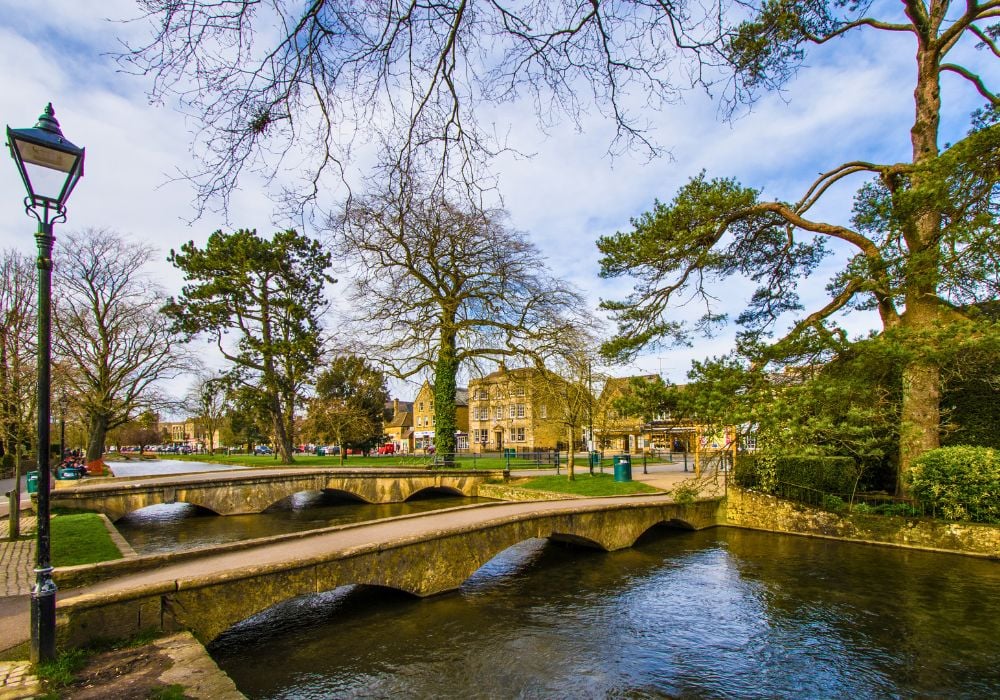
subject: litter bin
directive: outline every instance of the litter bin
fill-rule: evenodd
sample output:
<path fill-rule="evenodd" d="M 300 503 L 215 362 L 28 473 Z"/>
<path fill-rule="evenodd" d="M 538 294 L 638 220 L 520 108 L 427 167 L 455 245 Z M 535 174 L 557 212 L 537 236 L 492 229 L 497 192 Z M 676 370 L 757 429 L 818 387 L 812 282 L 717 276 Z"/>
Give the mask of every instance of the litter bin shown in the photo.
<path fill-rule="evenodd" d="M 601 462 L 600 457 L 600 453 L 597 451 L 591 451 L 589 454 L 589 467 L 592 469 L 596 467 L 599 467 Z"/>
<path fill-rule="evenodd" d="M 26 484 L 28 493 L 38 493 L 38 480 L 39 476 L 38 471 L 29 471 L 26 475 Z"/>
<path fill-rule="evenodd" d="M 503 453 L 505 458 L 516 458 L 517 454 L 516 448 L 504 448 Z"/>
<path fill-rule="evenodd" d="M 632 480 L 630 455 L 616 455 L 613 457 L 614 473 L 614 481 L 621 482 L 626 482 Z"/>

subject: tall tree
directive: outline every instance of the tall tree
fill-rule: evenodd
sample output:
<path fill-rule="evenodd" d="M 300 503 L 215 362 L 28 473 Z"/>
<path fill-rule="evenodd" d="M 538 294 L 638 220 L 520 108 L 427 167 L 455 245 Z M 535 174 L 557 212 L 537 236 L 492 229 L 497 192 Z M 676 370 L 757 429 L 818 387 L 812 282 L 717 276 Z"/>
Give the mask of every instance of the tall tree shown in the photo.
<path fill-rule="evenodd" d="M 322 336 L 319 319 L 328 305 L 324 298 L 324 285 L 335 281 L 325 273 L 330 265 L 330 255 L 322 250 L 319 243 L 293 230 L 278 232 L 269 240 L 245 229 L 229 234 L 217 230 L 202 249 L 190 241 L 169 255 L 169 260 L 184 273 L 186 283 L 179 298 L 171 298 L 163 310 L 174 320 L 174 328 L 190 337 L 202 333 L 209 335 L 232 366 L 225 376 L 231 384 L 260 394 L 282 462 L 292 464 L 295 429 L 294 411 L 301 402 L 301 391 L 309 381 L 322 353 Z M 234 333 L 234 342 L 227 342 L 228 333 Z"/>
<path fill-rule="evenodd" d="M 107 431 L 131 421 L 140 411 L 161 409 L 171 403 L 160 390 L 160 384 L 192 368 L 191 359 L 170 328 L 170 321 L 159 310 L 165 298 L 144 269 L 154 250 L 107 229 L 88 229 L 81 232 L 67 234 L 56 250 L 55 277 L 54 350 L 66 371 L 66 380 L 75 403 L 88 423 L 87 461 L 99 460 L 103 456 Z"/>
<path fill-rule="evenodd" d="M 384 433 L 384 412 L 389 396 L 385 375 L 362 358 L 355 356 L 337 356 L 318 376 L 316 384 L 316 395 L 310 402 L 305 429 L 322 442 L 332 442 L 340 447 L 340 462 L 344 461 L 346 448 L 351 447 L 368 450 L 382 441 Z"/>
<path fill-rule="evenodd" d="M 354 275 L 352 298 L 358 313 L 352 318 L 370 337 L 365 351 L 400 379 L 431 371 L 435 395 L 435 449 L 446 458 L 456 452 L 456 418 L 455 395 L 459 368 L 483 358 L 532 357 L 542 358 L 559 348 L 561 332 L 573 327 L 570 319 L 584 306 L 581 297 L 565 283 L 554 277 L 542 262 L 537 248 L 521 233 L 508 228 L 502 212 L 464 208 L 433 194 L 411 191 L 351 201 L 336 224 L 334 246 L 337 256 Z"/>
<path fill-rule="evenodd" d="M 730 179 L 695 176 L 668 204 L 657 202 L 651 211 L 632 221 L 633 230 L 600 239 L 603 277 L 630 275 L 638 280 L 634 293 L 625 300 L 604 302 L 620 322 L 619 338 L 605 349 L 612 355 L 627 356 L 648 344 L 672 337 L 684 339 L 687 330 L 670 317 L 675 304 L 696 297 L 709 309 L 701 321 L 707 327 L 722 319 L 713 291 L 726 278 L 742 275 L 760 284 L 738 320 L 745 328 L 744 344 L 759 342 L 790 314 L 803 309 L 796 290 L 811 283 L 829 249 L 850 250 L 849 259 L 829 285 L 830 300 L 795 321 L 777 346 L 793 345 L 806 336 L 835 336 L 837 315 L 855 309 L 876 309 L 883 328 L 909 350 L 902 367 L 899 491 L 905 489 L 906 473 L 915 457 L 939 444 L 941 378 L 935 342 L 974 331 L 962 306 L 996 297 L 1000 289 L 1000 243 L 996 231 L 1000 161 L 1000 126 L 995 125 L 997 98 L 979 73 L 999 56 L 995 3 L 905 0 L 901 15 L 886 5 L 853 4 L 781 0 L 763 3 L 730 32 L 720 52 L 734 76 L 750 91 L 782 82 L 794 69 L 807 48 L 856 30 L 910 35 L 915 45 L 914 117 L 908 125 L 912 153 L 908 162 L 879 164 L 859 158 L 833 167 L 820 175 L 795 202 L 763 201 L 759 192 Z M 940 85 L 944 75 L 957 76 L 988 101 L 987 110 L 975 116 L 970 134 L 942 152 L 937 141 L 942 109 Z M 853 175 L 871 178 L 856 194 L 852 227 L 820 220 L 811 213 L 835 185 Z"/>
<path fill-rule="evenodd" d="M 25 452 L 25 445 L 37 431 L 34 425 L 37 403 L 37 380 L 35 359 L 37 351 L 35 295 L 37 287 L 36 269 L 33 261 L 13 250 L 7 250 L 0 258 L 0 438 L 2 442 L 4 466 L 10 465 L 13 469 L 14 482 L 9 513 L 9 537 L 13 540 L 20 535 L 20 480 L 22 473 L 21 459 Z"/>

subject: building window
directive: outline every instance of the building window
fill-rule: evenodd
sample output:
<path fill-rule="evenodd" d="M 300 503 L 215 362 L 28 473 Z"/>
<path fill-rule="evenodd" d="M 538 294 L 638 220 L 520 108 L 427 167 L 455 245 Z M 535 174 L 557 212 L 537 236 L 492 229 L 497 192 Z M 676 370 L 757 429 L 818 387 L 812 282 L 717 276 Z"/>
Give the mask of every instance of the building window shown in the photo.
<path fill-rule="evenodd" d="M 515 405 L 511 404 L 509 407 L 509 417 L 511 418 L 515 418 L 516 410 Z"/>
<path fill-rule="evenodd" d="M 525 418 L 525 406 L 522 402 L 522 404 L 517 404 L 516 407 L 517 418 Z"/>
<path fill-rule="evenodd" d="M 545 419 L 547 418 L 547 406 L 543 405 L 540 408 L 540 418 Z"/>
<path fill-rule="evenodd" d="M 419 411 L 423 411 L 424 409 L 424 404 L 423 402 L 419 402 L 418 409 Z"/>
<path fill-rule="evenodd" d="M 503 418 L 503 410 L 502 406 L 497 406 L 495 409 L 495 420 L 499 420 Z"/>
<path fill-rule="evenodd" d="M 520 427 L 516 429 L 516 441 L 521 442 L 525 441 L 525 427 Z"/>

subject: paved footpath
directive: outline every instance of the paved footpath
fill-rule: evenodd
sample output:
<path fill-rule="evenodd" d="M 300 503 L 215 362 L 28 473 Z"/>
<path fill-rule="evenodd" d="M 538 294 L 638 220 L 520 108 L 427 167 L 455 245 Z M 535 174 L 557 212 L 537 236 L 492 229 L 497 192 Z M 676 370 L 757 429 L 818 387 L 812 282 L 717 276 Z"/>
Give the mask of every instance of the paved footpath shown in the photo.
<path fill-rule="evenodd" d="M 35 539 L 31 537 L 11 542 L 7 540 L 9 525 L 5 498 L 4 507 L 0 519 L 0 598 L 0 653 L 27 641 L 30 621 L 30 593 L 34 580 Z M 0 700 L 16 700 L 37 697 L 42 689 L 37 678 L 30 673 L 30 664 L 26 661 L 0 661 Z M 35 533 L 36 517 L 22 511 L 20 524 L 22 536 Z"/>

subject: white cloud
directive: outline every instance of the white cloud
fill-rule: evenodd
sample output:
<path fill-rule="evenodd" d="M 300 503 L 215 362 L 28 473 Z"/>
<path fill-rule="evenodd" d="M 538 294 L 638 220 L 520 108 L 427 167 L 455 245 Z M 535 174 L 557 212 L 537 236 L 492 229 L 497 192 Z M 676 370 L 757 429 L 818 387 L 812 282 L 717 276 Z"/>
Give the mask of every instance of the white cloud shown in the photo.
<path fill-rule="evenodd" d="M 718 121 L 716 104 L 698 91 L 687 94 L 686 102 L 657 113 L 656 139 L 671 150 L 673 157 L 648 162 L 636 155 L 624 155 L 612 162 L 605 153 L 613 131 L 600 114 L 584 115 L 582 134 L 567 124 L 542 137 L 524 104 L 505 105 L 491 112 L 503 131 L 509 121 L 513 146 L 536 155 L 530 160 L 501 159 L 501 188 L 515 227 L 528 231 L 556 273 L 583 288 L 593 306 L 602 298 L 620 298 L 629 291 L 625 280 L 599 280 L 596 238 L 628 227 L 629 218 L 649 209 L 654 199 L 669 200 L 680 185 L 704 168 L 713 176 L 732 175 L 770 197 L 796 200 L 816 174 L 846 160 L 865 159 L 889 161 L 909 158 L 907 122 L 912 111 L 913 39 L 865 32 L 813 51 L 806 66 L 781 95 L 766 95 L 748 115 L 729 124 Z M 203 241 L 212 230 L 227 227 L 219 216 L 208 216 L 189 227 L 193 190 L 184 182 L 166 183 L 169 176 L 194 165 L 189 152 L 191 124 L 169 106 L 150 105 L 143 93 L 150 85 L 142 78 L 121 73 L 105 53 L 118 50 L 117 36 L 141 36 L 143 24 L 111 24 L 105 18 L 131 16 L 136 8 L 129 0 L 95 3 L 66 0 L 0 0 L 0 76 L 0 119 L 14 127 L 31 126 L 47 101 L 52 101 L 67 138 L 87 147 L 87 171 L 70 204 L 68 227 L 107 226 L 127 232 L 158 247 L 163 253 L 155 271 L 170 294 L 178 291 L 181 277 L 161 258 L 188 239 Z M 12 165 L 0 166 L 0 246 L 33 253 L 33 223 L 21 211 L 22 189 Z M 637 363 L 636 370 L 658 372 L 661 365 L 674 381 L 682 381 L 691 359 L 723 353 L 731 343 L 731 333 L 688 350 L 652 352 Z M 270 230 L 275 211 L 260 182 L 250 179 L 236 195 L 229 215 L 234 225 Z M 946 105 L 943 142 L 964 132 L 967 114 L 981 101 L 961 80 L 945 80 Z M 815 215 L 846 223 L 856 181 L 831 191 L 831 203 L 817 208 Z M 733 283 L 720 292 L 735 316 L 752 287 Z M 821 284 L 802 293 L 813 304 L 825 297 Z"/>

